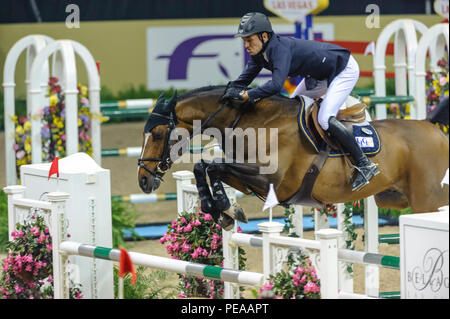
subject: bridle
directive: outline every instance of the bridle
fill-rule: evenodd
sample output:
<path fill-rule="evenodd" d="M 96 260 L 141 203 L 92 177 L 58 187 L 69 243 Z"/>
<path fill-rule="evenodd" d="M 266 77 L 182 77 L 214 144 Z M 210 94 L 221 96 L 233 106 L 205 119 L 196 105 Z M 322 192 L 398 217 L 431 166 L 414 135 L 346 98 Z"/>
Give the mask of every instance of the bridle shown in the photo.
<path fill-rule="evenodd" d="M 157 179 L 163 181 L 162 177 L 171 167 L 173 163 L 170 157 L 169 147 L 170 145 L 170 136 L 172 132 L 176 128 L 177 118 L 175 113 L 173 109 L 168 116 L 163 114 L 153 112 L 150 114 L 156 116 L 161 117 L 167 120 L 168 128 L 165 139 L 164 146 L 162 154 L 159 158 L 138 158 L 138 167 L 141 167 Z M 209 116 L 205 122 L 201 124 L 199 130 L 193 131 L 187 141 L 191 140 L 193 136 L 201 132 L 210 121 L 212 119 L 229 104 L 226 100 L 216 111 Z M 159 162 L 154 170 L 149 169 L 145 164 L 145 162 Z M 233 123 L 233 128 L 237 122 Z"/>
<path fill-rule="evenodd" d="M 176 125 L 176 114 L 172 111 L 169 116 L 164 115 L 159 113 L 152 112 L 152 116 L 153 115 L 164 118 L 168 121 L 168 129 L 166 133 L 165 142 L 162 155 L 158 158 L 138 158 L 138 166 L 144 169 L 154 177 L 163 181 L 162 177 L 165 173 L 171 167 L 172 163 L 169 152 L 169 148 L 170 138 L 171 132 L 175 129 Z M 150 169 L 143 163 L 147 161 L 152 162 L 158 162 L 155 170 Z"/>

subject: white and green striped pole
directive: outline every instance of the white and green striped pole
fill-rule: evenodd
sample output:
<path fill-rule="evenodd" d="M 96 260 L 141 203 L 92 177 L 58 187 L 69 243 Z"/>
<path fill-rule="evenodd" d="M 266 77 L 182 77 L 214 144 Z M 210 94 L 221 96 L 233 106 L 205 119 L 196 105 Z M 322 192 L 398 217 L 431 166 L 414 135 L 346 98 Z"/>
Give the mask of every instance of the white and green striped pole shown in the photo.
<path fill-rule="evenodd" d="M 211 279 L 237 283 L 242 285 L 255 286 L 260 287 L 263 283 L 264 275 L 260 273 L 241 271 L 214 266 L 178 260 L 151 255 L 134 252 L 129 252 L 130 257 L 134 265 L 142 266 L 183 274 L 197 276 L 203 276 Z M 120 250 L 116 249 L 89 245 L 69 241 L 65 241 L 60 244 L 60 251 L 70 255 L 76 255 L 119 262 L 120 258 Z"/>

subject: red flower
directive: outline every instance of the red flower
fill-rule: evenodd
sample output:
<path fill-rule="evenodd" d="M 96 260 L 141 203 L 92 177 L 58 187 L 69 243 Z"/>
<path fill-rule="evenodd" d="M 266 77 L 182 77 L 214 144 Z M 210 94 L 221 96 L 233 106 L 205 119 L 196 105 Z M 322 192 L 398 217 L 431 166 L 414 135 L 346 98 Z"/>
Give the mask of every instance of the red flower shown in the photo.
<path fill-rule="evenodd" d="M 26 121 L 27 123 L 27 118 L 24 116 L 19 116 L 19 120 L 18 118 L 19 124 L 23 125 Z"/>
<path fill-rule="evenodd" d="M 443 59 L 442 59 L 438 61 L 437 64 L 439 67 L 446 68 L 447 66 L 447 61 L 446 61 Z"/>
<path fill-rule="evenodd" d="M 426 81 L 431 81 L 433 77 L 433 73 L 431 71 L 427 71 L 426 74 Z"/>
<path fill-rule="evenodd" d="M 428 97 L 429 102 L 430 101 L 434 101 L 439 99 L 438 95 L 434 92 L 434 91 L 430 93 Z"/>
<path fill-rule="evenodd" d="M 58 78 L 54 77 L 50 77 L 49 80 L 48 84 L 50 85 L 48 86 L 52 86 L 58 82 Z"/>
<path fill-rule="evenodd" d="M 53 86 L 51 90 L 52 90 L 52 93 L 60 93 L 62 90 L 60 85 L 55 85 L 57 86 Z"/>

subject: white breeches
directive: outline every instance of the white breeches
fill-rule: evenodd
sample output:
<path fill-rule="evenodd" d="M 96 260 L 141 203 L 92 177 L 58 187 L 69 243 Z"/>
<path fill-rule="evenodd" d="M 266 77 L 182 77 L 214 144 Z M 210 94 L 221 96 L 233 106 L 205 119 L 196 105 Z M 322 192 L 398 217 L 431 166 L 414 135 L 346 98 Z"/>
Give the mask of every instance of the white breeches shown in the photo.
<path fill-rule="evenodd" d="M 314 99 L 324 96 L 318 115 L 318 121 L 323 130 L 328 130 L 328 121 L 331 116 L 336 116 L 339 110 L 355 86 L 359 78 L 359 67 L 357 61 L 350 55 L 348 63 L 344 70 L 339 73 L 331 82 L 327 89 L 327 80 L 318 81 L 317 86 L 311 90 L 307 90 L 303 79 L 296 88 L 290 97 L 292 98 L 300 95 L 304 95 Z"/>

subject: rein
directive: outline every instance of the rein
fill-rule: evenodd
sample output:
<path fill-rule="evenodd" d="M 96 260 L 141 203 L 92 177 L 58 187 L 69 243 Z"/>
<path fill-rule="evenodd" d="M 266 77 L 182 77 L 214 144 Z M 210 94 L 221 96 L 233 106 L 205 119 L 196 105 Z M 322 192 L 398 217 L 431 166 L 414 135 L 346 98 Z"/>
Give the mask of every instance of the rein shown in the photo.
<path fill-rule="evenodd" d="M 153 176 L 159 180 L 163 181 L 162 176 L 167 170 L 169 170 L 173 162 L 172 161 L 169 154 L 170 138 L 171 133 L 176 127 L 175 121 L 176 119 L 176 115 L 174 111 L 171 111 L 170 116 L 152 112 L 151 114 L 160 117 L 167 119 L 169 125 L 168 129 L 166 133 L 165 142 L 162 154 L 160 158 L 138 158 L 138 166 L 144 169 Z M 189 142 L 195 134 L 201 133 L 204 127 L 220 112 L 228 105 L 229 101 L 227 100 L 201 124 L 199 130 L 192 132 L 187 142 Z M 152 170 L 147 167 L 144 162 L 148 162 L 159 162 L 155 170 Z M 233 123 L 233 127 L 240 118 L 240 113 L 237 120 Z"/>

